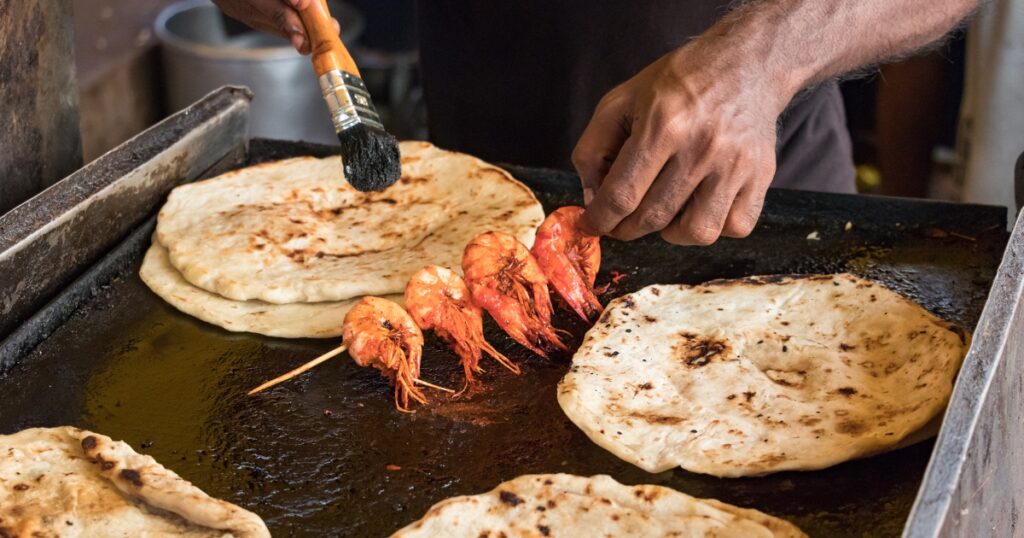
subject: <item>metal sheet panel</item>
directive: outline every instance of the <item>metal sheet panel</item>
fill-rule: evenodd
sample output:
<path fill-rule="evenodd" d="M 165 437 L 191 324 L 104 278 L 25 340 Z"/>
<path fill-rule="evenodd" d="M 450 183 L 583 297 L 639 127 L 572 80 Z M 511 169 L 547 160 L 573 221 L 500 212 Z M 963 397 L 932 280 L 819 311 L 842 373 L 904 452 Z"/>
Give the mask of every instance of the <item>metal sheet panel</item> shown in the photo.
<path fill-rule="evenodd" d="M 0 338 L 22 323 L 76 276 L 80 274 L 148 217 L 174 186 L 195 179 L 229 155 L 241 158 L 245 151 L 250 94 L 245 89 L 225 88 L 211 94 L 198 103 L 158 124 L 76 172 L 0 218 Z M 0 357 L 1 367 L 6 357 Z"/>
<path fill-rule="evenodd" d="M 962 369 L 923 483 L 904 534 L 907 538 L 929 538 L 937 536 L 1007 537 L 1024 535 L 1024 386 L 1024 217 L 1019 216 L 980 319 L 973 344 Z"/>

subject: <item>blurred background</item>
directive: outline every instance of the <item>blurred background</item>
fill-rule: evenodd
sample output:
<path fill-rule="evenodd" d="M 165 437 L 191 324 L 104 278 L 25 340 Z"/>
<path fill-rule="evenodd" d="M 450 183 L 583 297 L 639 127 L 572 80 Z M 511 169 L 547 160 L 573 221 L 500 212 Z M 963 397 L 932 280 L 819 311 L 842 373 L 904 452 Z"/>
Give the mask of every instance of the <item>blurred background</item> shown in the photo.
<path fill-rule="evenodd" d="M 335 142 L 308 61 L 294 52 L 284 40 L 253 32 L 224 18 L 207 0 L 72 0 L 83 156 L 85 163 L 222 84 L 245 84 L 255 90 L 253 136 Z M 960 200 L 964 189 L 956 148 L 958 119 L 964 90 L 965 58 L 964 31 L 930 53 L 886 66 L 843 84 L 849 126 L 853 136 L 861 192 Z M 343 38 L 352 51 L 389 130 L 400 138 L 427 139 L 425 108 L 418 78 L 414 0 L 348 0 L 331 4 L 332 13 L 342 22 Z M 309 99 L 295 99 L 296 92 L 309 92 Z M 287 92 L 292 98 L 274 98 Z"/>

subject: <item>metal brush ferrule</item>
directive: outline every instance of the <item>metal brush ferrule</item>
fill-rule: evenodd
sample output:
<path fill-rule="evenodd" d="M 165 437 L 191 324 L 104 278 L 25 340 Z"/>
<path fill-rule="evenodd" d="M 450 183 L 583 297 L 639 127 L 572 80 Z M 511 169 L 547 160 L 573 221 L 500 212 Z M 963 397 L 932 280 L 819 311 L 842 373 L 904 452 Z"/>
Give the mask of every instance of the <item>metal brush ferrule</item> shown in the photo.
<path fill-rule="evenodd" d="M 319 81 L 323 96 L 330 112 L 335 129 L 339 133 L 357 124 L 361 123 L 383 130 L 379 115 L 376 111 L 369 93 L 361 79 L 344 71 L 335 69 L 323 74 L 319 77 Z"/>

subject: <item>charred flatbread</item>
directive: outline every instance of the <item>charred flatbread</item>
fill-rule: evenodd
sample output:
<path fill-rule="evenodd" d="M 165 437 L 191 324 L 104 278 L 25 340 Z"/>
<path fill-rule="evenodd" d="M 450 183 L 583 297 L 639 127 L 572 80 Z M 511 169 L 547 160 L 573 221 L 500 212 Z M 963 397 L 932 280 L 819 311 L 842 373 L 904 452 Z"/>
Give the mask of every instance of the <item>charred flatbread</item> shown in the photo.
<path fill-rule="evenodd" d="M 402 142 L 402 180 L 380 193 L 362 193 L 343 181 L 342 164 L 336 156 L 322 159 L 303 157 L 258 165 L 174 189 L 158 216 L 157 238 L 168 250 L 170 262 L 190 284 L 235 301 L 256 300 L 273 303 L 341 301 L 365 295 L 401 294 L 410 276 L 426 264 L 457 268 L 467 241 L 483 231 L 504 231 L 530 246 L 544 213 L 532 192 L 501 169 L 464 154 L 445 151 L 423 142 Z"/>
<path fill-rule="evenodd" d="M 807 536 L 790 523 L 755 510 L 740 508 L 714 500 L 698 499 L 665 487 L 650 485 L 626 486 L 605 475 L 583 477 L 565 474 L 526 475 L 504 483 L 487 493 L 448 499 L 433 506 L 422 519 L 395 533 L 391 538 L 437 538 L 522 537 L 546 537 L 621 536 L 658 538 L 668 536 L 683 538 L 715 537 L 720 538 L 796 538 Z"/>
<path fill-rule="evenodd" d="M 786 470 L 813 470 L 889 450 L 922 428 L 945 407 L 969 340 L 964 333 L 906 298 L 878 284 L 849 274 L 784 277 L 755 277 L 693 286 L 655 285 L 614 300 L 586 336 L 558 390 L 558 401 L 568 417 L 599 445 L 649 472 L 659 472 L 678 466 L 690 471 L 726 477 L 757 475 Z"/>
<path fill-rule="evenodd" d="M 204 321 L 234 332 L 249 332 L 283 338 L 327 338 L 340 336 L 345 315 L 359 299 L 332 302 L 276 304 L 256 300 L 244 301 L 231 300 L 190 285 L 170 263 L 166 249 L 155 241 L 145 255 L 139 276 L 151 290 L 176 309 Z M 385 298 L 403 304 L 404 295 L 390 295 Z"/>
<path fill-rule="evenodd" d="M 270 536 L 265 524 L 257 515 L 224 501 L 212 498 L 148 456 L 136 453 L 126 444 L 96 433 L 69 427 L 35 428 L 0 437 L 0 536 L 24 537 L 47 536 L 73 536 L 85 538 L 129 537 L 157 537 L 262 538 Z"/>

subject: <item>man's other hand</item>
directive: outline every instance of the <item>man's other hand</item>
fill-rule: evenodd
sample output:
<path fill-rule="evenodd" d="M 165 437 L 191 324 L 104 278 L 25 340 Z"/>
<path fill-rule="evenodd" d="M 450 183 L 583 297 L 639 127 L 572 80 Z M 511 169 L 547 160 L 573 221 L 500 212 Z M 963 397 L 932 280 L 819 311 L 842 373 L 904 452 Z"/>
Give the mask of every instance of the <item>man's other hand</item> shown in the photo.
<path fill-rule="evenodd" d="M 255 29 L 287 39 L 298 52 L 307 55 L 310 51 L 310 44 L 300 17 L 299 11 L 306 9 L 311 2 L 321 0 L 212 0 L 216 5 L 227 15 Z M 334 24 L 340 33 L 338 22 L 334 19 Z"/>
<path fill-rule="evenodd" d="M 657 230 L 670 243 L 709 245 L 721 236 L 744 237 L 751 233 L 760 214 L 765 194 L 775 172 L 776 120 L 790 98 L 773 88 L 773 83 L 752 59 L 737 58 L 735 53 L 719 54 L 722 49 L 699 39 L 665 56 L 604 96 L 573 152 L 573 162 L 581 178 L 587 208 L 582 223 L 593 232 L 629 241 Z"/>

